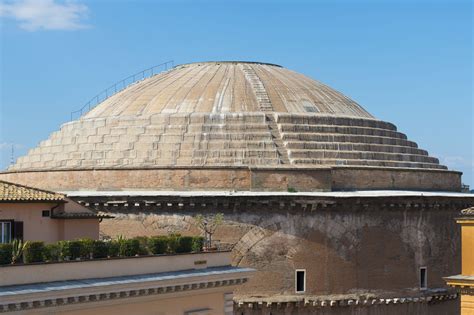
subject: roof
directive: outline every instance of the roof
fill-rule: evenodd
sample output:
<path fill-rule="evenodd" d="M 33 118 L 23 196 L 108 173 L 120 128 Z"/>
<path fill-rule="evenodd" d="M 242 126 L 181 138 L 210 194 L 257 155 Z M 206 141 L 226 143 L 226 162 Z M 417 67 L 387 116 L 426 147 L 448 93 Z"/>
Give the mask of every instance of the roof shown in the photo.
<path fill-rule="evenodd" d="M 170 280 L 179 280 L 194 277 L 200 277 L 205 278 L 217 275 L 225 276 L 227 275 L 231 277 L 242 273 L 242 277 L 248 278 L 248 273 L 252 273 L 256 269 L 227 266 L 223 267 L 213 267 L 202 269 L 178 271 L 139 275 L 122 276 L 116 277 L 100 278 L 77 280 L 70 280 L 32 284 L 8 286 L 0 286 L 0 297 L 14 296 L 18 295 L 36 293 L 50 293 L 53 291 L 63 291 L 65 290 L 104 287 L 114 287 L 120 285 L 145 284 L 151 282 Z"/>
<path fill-rule="evenodd" d="M 109 215 L 90 212 L 63 212 L 61 213 L 54 213 L 51 217 L 51 218 L 56 219 L 95 219 L 95 218 L 99 219 L 103 219 L 114 218 L 114 216 Z"/>
<path fill-rule="evenodd" d="M 474 194 L 470 193 L 419 191 L 407 191 L 385 190 L 355 191 L 325 192 L 273 192 L 251 191 L 168 191 L 146 190 L 101 191 L 92 190 L 82 190 L 78 191 L 62 191 L 70 197 L 120 197 L 124 196 L 137 197 L 139 196 L 150 197 L 170 196 L 175 197 L 223 197 L 231 196 L 240 197 L 257 197 L 280 196 L 309 197 L 329 197 L 350 198 L 365 197 L 369 198 L 386 197 L 441 197 L 464 198 L 474 198 Z"/>
<path fill-rule="evenodd" d="M 470 287 L 474 290 L 474 276 L 469 275 L 465 275 L 459 274 L 460 275 L 455 275 L 442 278 L 447 282 L 448 286 L 453 286 Z"/>
<path fill-rule="evenodd" d="M 19 201 L 23 202 L 28 201 L 36 202 L 41 201 L 64 201 L 64 195 L 59 193 L 48 191 L 26 186 L 8 182 L 0 180 L 0 202 L 14 202 Z"/>

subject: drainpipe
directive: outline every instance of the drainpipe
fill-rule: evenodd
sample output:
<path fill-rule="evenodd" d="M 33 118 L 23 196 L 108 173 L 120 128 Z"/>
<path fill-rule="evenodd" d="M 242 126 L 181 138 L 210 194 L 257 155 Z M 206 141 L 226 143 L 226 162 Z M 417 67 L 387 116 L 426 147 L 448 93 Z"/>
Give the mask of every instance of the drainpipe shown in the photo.
<path fill-rule="evenodd" d="M 57 203 L 55 206 L 50 209 L 50 217 L 54 216 L 53 215 L 53 211 L 61 205 L 63 203 Z"/>

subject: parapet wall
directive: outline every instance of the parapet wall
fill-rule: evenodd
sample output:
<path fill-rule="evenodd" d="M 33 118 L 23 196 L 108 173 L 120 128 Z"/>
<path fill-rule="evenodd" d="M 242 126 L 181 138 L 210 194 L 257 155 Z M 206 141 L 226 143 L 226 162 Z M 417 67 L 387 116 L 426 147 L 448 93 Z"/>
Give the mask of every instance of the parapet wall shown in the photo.
<path fill-rule="evenodd" d="M 462 173 L 454 171 L 436 171 L 438 170 L 427 171 L 416 169 L 401 169 L 344 167 L 336 167 L 331 169 L 332 186 L 332 190 L 350 190 L 393 189 L 398 190 L 402 189 L 407 190 L 450 191 L 461 191 L 461 177 Z"/>
<path fill-rule="evenodd" d="M 211 253 L 199 253 L 134 257 L 107 259 L 101 259 L 82 261 L 69 261 L 49 263 L 42 263 L 19 265 L 5 265 L 0 267 L 1 285 L 16 285 L 57 281 L 76 280 L 136 275 L 177 271 L 184 270 L 200 269 L 210 267 L 217 267 L 230 265 L 230 252 L 213 252 Z M 206 262 L 201 265 L 196 265 L 195 261 Z"/>
<path fill-rule="evenodd" d="M 399 190 L 452 191 L 461 191 L 461 173 L 452 171 L 438 170 L 361 167 L 325 167 L 315 168 L 277 167 L 258 167 L 253 168 L 243 167 L 202 168 L 176 167 L 171 168 L 111 169 L 69 170 L 41 171 L 6 172 L 0 173 L 0 179 L 12 182 L 50 190 L 162 190 L 230 190 L 253 191 L 285 191 L 292 189 L 299 191 L 365 190 L 378 190 L 382 189 Z"/>

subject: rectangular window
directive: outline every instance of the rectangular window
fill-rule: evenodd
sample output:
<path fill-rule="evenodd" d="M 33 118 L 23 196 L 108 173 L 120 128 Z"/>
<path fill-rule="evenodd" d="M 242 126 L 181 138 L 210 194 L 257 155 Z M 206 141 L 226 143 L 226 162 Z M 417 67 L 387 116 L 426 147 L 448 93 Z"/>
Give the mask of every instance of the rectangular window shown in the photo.
<path fill-rule="evenodd" d="M 295 272 L 295 285 L 296 293 L 304 293 L 306 290 L 306 270 L 302 269 L 297 269 Z"/>
<path fill-rule="evenodd" d="M 426 289 L 427 287 L 427 267 L 420 267 L 420 273 L 419 271 L 420 277 L 420 289 Z"/>
<path fill-rule="evenodd" d="M 8 243 L 11 241 L 12 229 L 12 222 L 8 221 L 9 222 L 1 221 L 0 222 L 0 243 Z"/>
<path fill-rule="evenodd" d="M 42 213 L 42 217 L 50 217 L 50 211 L 48 210 L 43 210 Z"/>

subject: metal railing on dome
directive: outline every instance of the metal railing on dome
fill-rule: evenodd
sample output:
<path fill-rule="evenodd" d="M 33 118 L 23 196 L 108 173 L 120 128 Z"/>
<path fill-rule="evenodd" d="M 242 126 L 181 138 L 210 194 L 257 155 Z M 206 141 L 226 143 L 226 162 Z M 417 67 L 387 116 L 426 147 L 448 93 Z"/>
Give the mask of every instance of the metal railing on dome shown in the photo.
<path fill-rule="evenodd" d="M 71 122 L 76 116 L 78 118 L 92 109 L 100 103 L 138 81 L 148 78 L 174 67 L 174 59 L 169 61 L 165 62 L 143 70 L 138 72 L 123 79 L 117 82 L 100 92 L 92 98 L 79 109 L 71 112 L 70 117 Z"/>

